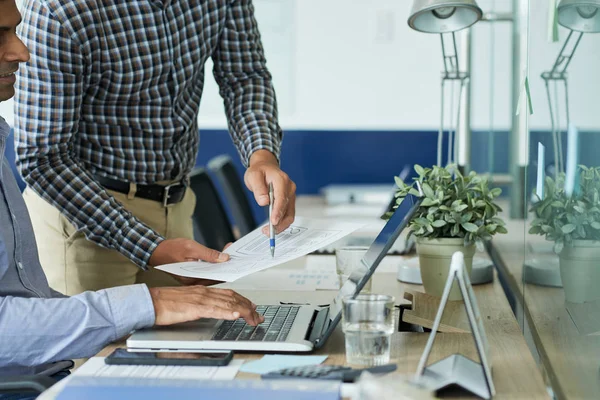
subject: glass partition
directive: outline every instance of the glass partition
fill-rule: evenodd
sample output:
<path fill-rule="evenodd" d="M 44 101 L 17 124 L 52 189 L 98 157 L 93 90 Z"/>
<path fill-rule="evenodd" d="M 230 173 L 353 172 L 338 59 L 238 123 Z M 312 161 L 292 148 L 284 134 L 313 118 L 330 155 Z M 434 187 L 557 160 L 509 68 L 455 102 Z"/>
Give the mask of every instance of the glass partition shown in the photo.
<path fill-rule="evenodd" d="M 558 0 L 558 9 L 553 9 L 554 1 L 531 0 L 531 7 L 541 11 L 532 14 L 530 21 L 529 80 L 534 111 L 530 117 L 529 148 L 530 157 L 524 186 L 526 255 L 522 273 L 523 310 L 525 315 L 525 331 L 545 373 L 548 383 L 558 399 L 600 399 L 600 73 L 600 0 Z"/>

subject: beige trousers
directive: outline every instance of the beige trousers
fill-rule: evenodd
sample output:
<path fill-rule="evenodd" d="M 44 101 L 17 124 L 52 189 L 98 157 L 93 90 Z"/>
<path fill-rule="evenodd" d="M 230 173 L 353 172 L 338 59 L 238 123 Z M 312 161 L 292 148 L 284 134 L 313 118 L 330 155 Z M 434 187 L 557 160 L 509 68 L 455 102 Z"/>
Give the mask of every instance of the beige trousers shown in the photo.
<path fill-rule="evenodd" d="M 115 250 L 104 248 L 86 239 L 58 210 L 43 199 L 28 187 L 23 195 L 31 217 L 38 247 L 41 264 L 52 288 L 67 295 L 74 295 L 89 290 L 97 290 L 112 287 L 137 283 L 146 283 L 149 287 L 164 286 L 179 286 L 178 281 L 168 274 L 150 267 L 148 271 L 142 270 L 127 258 Z M 156 201 L 133 197 L 112 191 L 107 191 L 137 218 L 166 238 L 186 238 L 193 239 L 193 231 L 192 216 L 196 201 L 193 191 L 188 188 L 183 200 L 179 203 L 166 208 Z"/>

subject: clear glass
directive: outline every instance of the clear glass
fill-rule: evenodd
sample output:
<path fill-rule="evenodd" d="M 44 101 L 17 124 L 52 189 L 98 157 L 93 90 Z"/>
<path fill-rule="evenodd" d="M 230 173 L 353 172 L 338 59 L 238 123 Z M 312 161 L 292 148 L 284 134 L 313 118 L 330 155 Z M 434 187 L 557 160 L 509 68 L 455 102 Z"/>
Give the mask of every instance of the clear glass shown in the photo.
<path fill-rule="evenodd" d="M 341 288 L 351 275 L 356 274 L 366 274 L 367 268 L 360 262 L 368 250 L 368 247 L 362 246 L 346 246 L 336 249 L 335 253 L 336 257 L 336 271 Z M 370 293 L 372 288 L 372 278 L 370 278 L 365 285 L 361 292 L 362 293 Z M 355 279 L 356 283 L 361 279 Z"/>
<path fill-rule="evenodd" d="M 527 323 L 524 327 L 526 337 L 532 337 L 534 346 L 541 358 L 549 383 L 557 398 L 600 399 L 600 150 L 600 59 L 597 54 L 600 47 L 600 34 L 580 33 L 559 25 L 555 27 L 556 36 L 549 38 L 548 24 L 533 17 L 537 9 L 530 20 L 531 41 L 529 49 L 530 70 L 529 75 L 531 94 L 535 112 L 529 118 L 530 129 L 528 138 L 529 156 L 524 187 L 525 235 L 526 258 L 521 271 L 516 268 L 512 271 L 518 278 L 522 293 L 522 309 Z M 542 3 L 531 0 L 530 5 L 532 11 Z M 538 12 L 547 13 L 549 5 L 547 1 Z"/>
<path fill-rule="evenodd" d="M 346 355 L 347 363 L 352 364 L 366 366 L 382 365 L 388 363 L 390 359 L 391 336 L 394 331 L 394 297 L 386 295 L 368 294 L 359 294 L 355 299 L 350 296 L 342 298 L 342 328 L 345 334 Z"/>

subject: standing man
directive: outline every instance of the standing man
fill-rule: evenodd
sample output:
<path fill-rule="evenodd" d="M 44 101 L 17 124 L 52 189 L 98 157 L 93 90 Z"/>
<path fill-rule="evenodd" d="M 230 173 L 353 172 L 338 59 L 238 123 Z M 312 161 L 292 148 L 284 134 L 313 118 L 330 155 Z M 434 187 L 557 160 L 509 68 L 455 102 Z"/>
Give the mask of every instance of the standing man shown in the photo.
<path fill-rule="evenodd" d="M 149 288 L 142 284 L 105 289 L 95 292 L 88 291 L 70 298 L 50 289 L 39 262 L 33 230 L 18 186 L 4 156 L 6 146 L 10 128 L 0 115 L 0 378 L 22 375 L 45 375 L 58 381 L 68 375 L 73 363 L 70 359 L 92 356 L 105 346 L 127 335 L 133 330 L 154 326 L 169 325 L 206 318 L 233 320 L 241 318 L 253 326 L 264 322 L 264 318 L 257 314 L 255 305 L 249 300 L 230 290 L 197 286 Z M 21 63 L 27 62 L 29 53 L 14 31 L 21 20 L 14 0 L 0 0 L 0 103 L 9 99 L 14 95 L 15 73 Z M 0 393 L 0 400 L 33 400 L 36 396 L 31 393 Z"/>
<path fill-rule="evenodd" d="M 278 166 L 282 134 L 278 124 L 276 101 L 262 46 L 251 0 L 114 0 L 92 1 L 70 0 L 25 0 L 21 36 L 31 52 L 31 60 L 20 69 L 16 97 L 15 134 L 17 141 L 17 163 L 28 187 L 24 195 L 38 239 L 41 261 L 52 287 L 69 295 L 114 286 L 137 283 L 159 286 L 175 284 L 173 277 L 150 267 L 158 265 L 195 259 L 216 262 L 227 260 L 227 255 L 194 243 L 191 218 L 195 202 L 194 194 L 187 186 L 187 176 L 195 164 L 199 141 L 197 119 L 204 82 L 204 65 L 210 56 L 215 64 L 213 72 L 223 98 L 231 136 L 246 167 L 245 181 L 260 206 L 268 205 L 268 183 L 274 183 L 275 199 L 272 220 L 278 232 L 291 225 L 295 212 L 295 185 Z M 187 285 L 198 281 L 176 278 Z"/>

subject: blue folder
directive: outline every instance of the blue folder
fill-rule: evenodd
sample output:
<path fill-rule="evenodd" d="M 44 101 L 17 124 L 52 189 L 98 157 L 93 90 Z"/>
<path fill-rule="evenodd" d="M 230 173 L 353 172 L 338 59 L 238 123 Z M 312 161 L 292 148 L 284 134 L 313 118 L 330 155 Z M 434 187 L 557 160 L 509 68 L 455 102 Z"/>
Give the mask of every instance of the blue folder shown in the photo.
<path fill-rule="evenodd" d="M 247 400 L 313 400 L 317 398 L 321 400 L 340 400 L 340 382 L 300 380 L 280 381 L 244 380 L 217 381 L 213 380 L 193 380 L 122 378 L 93 377 L 73 376 L 56 400 L 107 400 L 133 399 L 156 400 L 163 399 L 194 400 L 205 399 L 234 400 L 242 399 Z"/>

